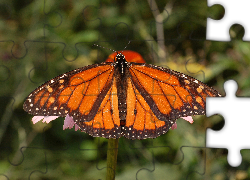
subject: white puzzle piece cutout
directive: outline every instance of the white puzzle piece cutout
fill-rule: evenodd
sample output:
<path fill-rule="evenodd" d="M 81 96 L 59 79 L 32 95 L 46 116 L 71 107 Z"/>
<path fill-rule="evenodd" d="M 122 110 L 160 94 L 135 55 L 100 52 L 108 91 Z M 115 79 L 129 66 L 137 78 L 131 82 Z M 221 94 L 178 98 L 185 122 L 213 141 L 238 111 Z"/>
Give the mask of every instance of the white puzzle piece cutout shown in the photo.
<path fill-rule="evenodd" d="M 223 18 L 219 20 L 215 20 L 210 18 L 207 18 L 207 31 L 206 38 L 207 40 L 222 41 L 231 41 L 230 37 L 229 32 L 230 27 L 235 24 L 239 24 L 243 26 L 245 31 L 245 33 L 243 39 L 245 41 L 250 41 L 250 24 L 249 20 L 250 14 L 249 5 L 250 1 L 248 0 L 208 0 L 208 6 L 210 7 L 216 4 L 222 5 L 223 6 L 225 10 L 225 14 Z"/>
<path fill-rule="evenodd" d="M 226 92 L 226 97 L 206 97 L 206 117 L 216 114 L 220 114 L 224 117 L 225 123 L 224 127 L 220 131 L 215 131 L 208 128 L 206 132 L 206 147 L 211 148 L 228 148 L 228 154 L 227 159 L 229 164 L 234 167 L 241 165 L 242 157 L 239 150 L 244 149 L 250 149 L 250 140 L 249 142 L 250 134 L 250 120 L 249 116 L 250 106 L 250 98 L 238 97 L 235 96 L 238 87 L 236 81 L 230 80 L 224 83 L 224 88 Z"/>

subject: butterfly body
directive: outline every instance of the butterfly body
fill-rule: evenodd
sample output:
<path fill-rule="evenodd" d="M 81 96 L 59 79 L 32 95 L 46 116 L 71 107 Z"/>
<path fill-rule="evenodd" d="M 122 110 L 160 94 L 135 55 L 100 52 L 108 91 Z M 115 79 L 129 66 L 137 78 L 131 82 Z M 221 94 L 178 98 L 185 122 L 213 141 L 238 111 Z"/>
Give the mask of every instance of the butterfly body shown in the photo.
<path fill-rule="evenodd" d="M 117 85 L 118 106 L 119 112 L 120 123 L 121 127 L 124 127 L 126 122 L 127 106 L 126 107 L 127 93 L 126 95 L 127 89 L 127 72 L 126 70 L 127 62 L 124 57 L 123 55 L 118 54 L 117 57 L 117 61 L 115 61 L 115 76 L 113 76 L 117 79 L 115 81 Z"/>
<path fill-rule="evenodd" d="M 205 114 L 205 100 L 207 96 L 221 96 L 216 90 L 193 78 L 184 74 L 168 69 L 157 66 L 142 63 L 128 62 L 122 53 L 117 53 L 114 60 L 77 69 L 56 77 L 37 88 L 28 96 L 23 106 L 25 111 L 36 116 L 66 116 L 67 114 L 72 117 L 81 130 L 95 137 L 116 138 L 124 136 L 130 139 L 137 139 L 154 138 L 168 131 L 178 118 L 192 115 Z"/>

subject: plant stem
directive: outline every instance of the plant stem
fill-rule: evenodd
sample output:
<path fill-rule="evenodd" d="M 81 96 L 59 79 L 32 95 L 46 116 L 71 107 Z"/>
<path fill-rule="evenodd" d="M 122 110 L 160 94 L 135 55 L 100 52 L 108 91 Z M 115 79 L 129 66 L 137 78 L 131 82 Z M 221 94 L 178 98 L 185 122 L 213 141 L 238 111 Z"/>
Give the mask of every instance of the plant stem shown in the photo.
<path fill-rule="evenodd" d="M 106 180 L 115 180 L 115 174 L 117 162 L 118 146 L 119 139 L 109 139 L 108 141 L 107 158 L 107 169 Z"/>

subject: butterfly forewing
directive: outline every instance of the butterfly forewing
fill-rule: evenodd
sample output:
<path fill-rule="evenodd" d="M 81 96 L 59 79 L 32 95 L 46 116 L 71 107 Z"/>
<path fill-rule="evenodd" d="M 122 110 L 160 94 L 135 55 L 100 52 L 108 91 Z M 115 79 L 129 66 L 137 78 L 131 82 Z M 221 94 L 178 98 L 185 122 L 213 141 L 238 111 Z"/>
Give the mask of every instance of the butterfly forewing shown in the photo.
<path fill-rule="evenodd" d="M 212 88 L 209 87 L 203 83 L 191 77 L 181 73 L 168 69 L 152 65 L 131 63 L 130 69 L 131 78 L 135 87 L 136 87 L 147 103 L 157 118 L 164 121 L 175 120 L 181 117 L 200 114 L 201 115 L 205 114 L 205 101 L 207 96 L 221 96 L 218 92 Z"/>
<path fill-rule="evenodd" d="M 105 90 L 108 91 L 108 85 L 111 86 L 112 81 L 112 77 L 113 67 L 108 64 L 103 63 L 103 64 L 89 66 L 78 69 L 72 71 L 56 77 L 49 81 L 45 83 L 33 91 L 27 98 L 23 106 L 25 110 L 31 114 L 38 116 L 65 116 L 68 114 L 76 120 L 80 117 L 86 119 L 87 121 L 92 120 L 87 116 L 93 116 L 93 109 L 98 109 L 101 102 L 105 95 L 100 97 L 101 92 Z"/>

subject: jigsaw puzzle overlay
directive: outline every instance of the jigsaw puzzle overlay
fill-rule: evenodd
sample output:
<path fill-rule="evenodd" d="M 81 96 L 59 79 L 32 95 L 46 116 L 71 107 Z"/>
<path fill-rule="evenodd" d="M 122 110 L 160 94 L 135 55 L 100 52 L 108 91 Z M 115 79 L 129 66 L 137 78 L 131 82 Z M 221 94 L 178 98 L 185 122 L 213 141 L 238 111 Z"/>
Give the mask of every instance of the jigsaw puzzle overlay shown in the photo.
<path fill-rule="evenodd" d="M 208 147 L 227 148 L 229 152 L 228 157 L 228 161 L 231 166 L 238 166 L 242 163 L 242 158 L 240 152 L 241 149 L 250 149 L 250 145 L 248 142 L 250 122 L 246 120 L 247 116 L 243 113 L 248 112 L 248 108 L 250 104 L 249 98 L 244 98 L 234 97 L 238 87 L 235 81 L 232 80 L 225 82 L 224 86 L 226 93 L 226 97 L 222 98 L 214 98 L 212 99 L 208 97 L 207 102 L 206 113 L 208 117 L 216 113 L 221 114 L 225 119 L 225 124 L 222 130 L 216 132 L 209 129 L 207 131 L 207 135 L 206 146 Z M 231 133 L 238 129 L 237 133 Z"/>
<path fill-rule="evenodd" d="M 105 179 L 106 173 L 107 140 L 103 138 L 94 138 L 85 133 L 72 129 L 63 130 L 63 119 L 58 119 L 48 124 L 40 122 L 34 125 L 30 122 L 32 117 L 21 108 L 27 95 L 37 87 L 53 77 L 71 70 L 91 64 L 103 62 L 112 51 L 107 49 L 123 50 L 126 45 L 129 50 L 139 52 L 148 63 L 170 68 L 197 78 L 213 87 L 223 94 L 223 84 L 228 79 L 234 79 L 238 82 L 239 96 L 249 96 L 249 66 L 250 48 L 249 43 L 238 40 L 227 42 L 215 42 L 221 39 L 206 39 L 207 29 L 219 29 L 207 23 L 207 0 L 179 1 L 116 1 L 112 2 L 94 1 L 71 1 L 57 2 L 40 0 L 32 2 L 24 3 L 17 1 L 0 3 L 0 90 L 0 179 Z M 195 116 L 193 125 L 181 119 L 177 119 L 177 128 L 155 139 L 137 140 L 119 139 L 118 160 L 117 164 L 116 179 L 246 179 L 250 177 L 248 171 L 250 159 L 248 145 L 241 151 L 242 163 L 237 167 L 232 167 L 228 164 L 227 157 L 231 155 L 230 149 L 226 152 L 227 144 L 213 144 L 206 135 L 207 127 L 218 131 L 223 125 L 223 120 L 219 115 L 208 117 L 204 116 Z M 221 29 L 228 29 L 219 37 L 228 37 L 229 26 Z M 242 127 L 233 129 L 231 134 L 236 136 Z M 241 24 L 245 29 L 245 37 L 249 36 L 247 24 Z M 227 118 L 222 114 L 225 119 L 225 126 L 231 117 Z M 227 10 L 227 2 L 220 4 Z M 93 47 L 93 43 L 107 48 Z M 237 29 L 233 29 L 234 34 L 238 33 Z M 241 22 L 246 22 L 241 16 Z M 220 12 L 213 11 L 215 15 Z M 210 114 L 221 113 L 217 111 Z"/>
<path fill-rule="evenodd" d="M 245 33 L 243 39 L 245 41 L 250 41 L 250 25 L 249 21 L 246 17 L 250 17 L 249 6 L 249 1 L 247 0 L 234 1 L 220 0 L 208 0 L 208 6 L 210 7 L 216 4 L 222 5 L 223 6 L 225 10 L 225 14 L 223 18 L 219 20 L 214 20 L 210 18 L 207 19 L 207 40 L 222 41 L 231 41 L 230 37 L 229 32 L 231 26 L 235 24 L 239 24 L 243 26 L 245 30 Z"/>

